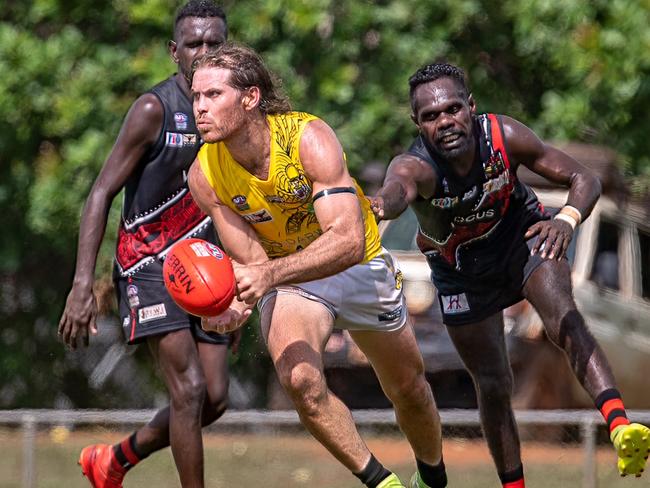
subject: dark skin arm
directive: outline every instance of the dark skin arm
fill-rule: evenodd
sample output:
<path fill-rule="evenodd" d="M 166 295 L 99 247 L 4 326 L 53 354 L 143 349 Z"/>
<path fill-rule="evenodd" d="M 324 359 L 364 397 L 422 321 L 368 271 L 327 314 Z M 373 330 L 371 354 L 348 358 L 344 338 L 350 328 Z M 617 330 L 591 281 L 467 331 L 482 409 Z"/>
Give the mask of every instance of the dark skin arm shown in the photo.
<path fill-rule="evenodd" d="M 593 209 L 600 195 L 601 189 L 600 181 L 577 161 L 562 151 L 541 141 L 528 127 L 512 118 L 503 115 L 502 119 L 507 150 L 515 171 L 518 164 L 522 164 L 550 181 L 569 188 L 567 204 L 578 209 L 582 216 L 582 220 L 586 219 Z M 573 234 L 573 229 L 569 223 L 558 219 L 539 222 L 530 227 L 524 238 L 528 239 L 536 235 L 539 236 L 532 250 L 533 255 L 539 251 L 542 258 L 559 259 L 565 255 Z"/>
<path fill-rule="evenodd" d="M 431 197 L 435 192 L 437 185 L 437 179 L 432 167 L 416 156 L 404 153 L 396 156 L 391 162 L 387 170 L 383 186 L 374 197 L 369 198 L 373 212 L 378 220 L 391 220 L 397 218 L 420 194 L 424 197 Z"/>
<path fill-rule="evenodd" d="M 58 326 L 58 333 L 65 344 L 74 350 L 80 341 L 86 347 L 89 342 L 89 333 L 97 334 L 96 320 L 97 306 L 93 291 L 94 274 L 99 250 L 106 228 L 108 213 L 114 197 L 121 190 L 128 178 L 135 170 L 141 158 L 157 139 L 161 131 L 164 113 L 162 105 L 154 94 L 145 94 L 135 101 L 127 114 L 115 143 L 90 191 L 82 213 L 79 234 L 76 265 L 72 288 L 67 298 L 65 307 Z"/>

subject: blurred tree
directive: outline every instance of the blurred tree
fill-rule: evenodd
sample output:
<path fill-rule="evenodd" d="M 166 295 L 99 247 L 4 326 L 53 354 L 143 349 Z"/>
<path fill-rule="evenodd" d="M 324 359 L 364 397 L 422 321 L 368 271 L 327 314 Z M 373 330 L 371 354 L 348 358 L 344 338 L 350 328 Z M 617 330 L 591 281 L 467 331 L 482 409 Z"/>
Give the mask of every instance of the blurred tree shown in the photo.
<path fill-rule="evenodd" d="M 225 0 L 233 37 L 260 50 L 271 68 L 279 75 L 296 108 L 318 114 L 338 131 L 355 174 L 368 161 L 386 161 L 408 143 L 415 132 L 409 116 L 407 77 L 424 63 L 444 59 L 465 67 L 480 110 L 512 114 L 547 138 L 576 140 L 607 145 L 623 154 L 627 171 L 641 182 L 650 180 L 650 122 L 645 113 L 650 101 L 650 2 L 646 0 L 509 0 L 362 1 L 358 0 Z M 108 2 L 58 0 L 6 1 L 0 14 L 0 213 L 5 231 L 0 236 L 0 407 L 53 406 L 60 391 L 70 390 L 70 363 L 55 338 L 56 325 L 72 272 L 80 210 L 87 192 L 115 137 L 126 110 L 139 93 L 175 70 L 164 48 L 171 31 L 173 14 L 181 2 L 169 0 L 116 0 Z M 119 203 L 116 199 L 103 249 L 98 273 L 109 274 Z M 257 372 L 261 345 L 250 337 L 234 368 Z M 83 406 L 95 405 L 90 397 Z"/>

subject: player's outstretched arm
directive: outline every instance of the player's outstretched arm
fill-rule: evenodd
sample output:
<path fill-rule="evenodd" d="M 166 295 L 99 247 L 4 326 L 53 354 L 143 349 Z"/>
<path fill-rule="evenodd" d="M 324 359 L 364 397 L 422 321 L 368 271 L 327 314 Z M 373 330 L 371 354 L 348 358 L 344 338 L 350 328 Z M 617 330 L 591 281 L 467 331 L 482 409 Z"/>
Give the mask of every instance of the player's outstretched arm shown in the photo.
<path fill-rule="evenodd" d="M 94 276 L 97 257 L 106 227 L 108 215 L 112 200 L 124 185 L 128 177 L 132 174 L 141 158 L 158 137 L 162 126 L 163 110 L 161 103 L 153 94 L 145 94 L 135 101 L 125 119 L 117 139 L 94 184 L 85 203 L 81 218 L 78 243 L 76 265 L 72 288 L 67 298 L 66 303 L 58 328 L 58 332 L 63 342 L 74 350 L 79 342 L 87 346 L 89 341 L 89 332 L 96 334 L 96 305 L 93 289 Z"/>
<path fill-rule="evenodd" d="M 427 191 L 432 195 L 435 190 L 435 177 L 430 167 L 423 161 L 414 155 L 404 153 L 396 156 L 389 165 L 382 187 L 375 196 L 370 198 L 372 210 L 378 220 L 389 220 L 397 218 L 417 197 L 419 192 L 419 186 L 427 182 L 429 183 Z"/>
<path fill-rule="evenodd" d="M 527 239 L 535 235 L 539 236 L 532 253 L 541 252 L 541 257 L 555 258 L 559 259 L 565 254 L 576 226 L 590 214 L 600 195 L 601 185 L 597 177 L 566 153 L 540 140 L 535 133 L 523 124 L 507 116 L 502 116 L 504 131 L 509 156 L 515 164 L 523 164 L 532 171 L 555 183 L 567 186 L 569 190 L 566 204 L 553 220 L 540 222 L 532 226 L 526 235 Z"/>

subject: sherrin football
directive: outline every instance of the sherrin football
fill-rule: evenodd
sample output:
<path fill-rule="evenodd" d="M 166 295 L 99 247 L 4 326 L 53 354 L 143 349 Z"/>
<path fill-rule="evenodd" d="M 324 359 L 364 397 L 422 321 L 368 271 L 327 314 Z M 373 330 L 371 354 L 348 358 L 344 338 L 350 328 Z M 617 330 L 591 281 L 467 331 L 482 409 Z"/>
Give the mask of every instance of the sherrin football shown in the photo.
<path fill-rule="evenodd" d="M 231 260 L 218 246 L 200 239 L 192 238 L 179 241 L 172 246 L 168 252 L 163 265 L 164 282 L 169 293 L 178 306 L 192 315 L 208 317 L 218 315 L 229 307 L 235 295 L 235 281 Z"/>

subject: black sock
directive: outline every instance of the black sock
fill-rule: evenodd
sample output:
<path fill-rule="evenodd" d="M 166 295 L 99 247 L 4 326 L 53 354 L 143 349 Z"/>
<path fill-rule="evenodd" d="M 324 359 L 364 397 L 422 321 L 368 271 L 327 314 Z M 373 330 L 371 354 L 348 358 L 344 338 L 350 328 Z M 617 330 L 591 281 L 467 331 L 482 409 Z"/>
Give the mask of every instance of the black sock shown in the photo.
<path fill-rule="evenodd" d="M 444 463 L 442 459 L 437 465 L 432 465 L 424 462 L 416 458 L 417 467 L 421 480 L 431 488 L 445 488 L 447 485 L 447 477 Z"/>
<path fill-rule="evenodd" d="M 360 473 L 352 473 L 364 484 L 369 488 L 374 488 L 385 479 L 392 474 L 392 473 L 385 468 L 372 454 L 371 457 L 365 468 Z"/>

